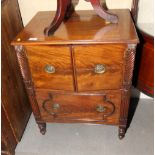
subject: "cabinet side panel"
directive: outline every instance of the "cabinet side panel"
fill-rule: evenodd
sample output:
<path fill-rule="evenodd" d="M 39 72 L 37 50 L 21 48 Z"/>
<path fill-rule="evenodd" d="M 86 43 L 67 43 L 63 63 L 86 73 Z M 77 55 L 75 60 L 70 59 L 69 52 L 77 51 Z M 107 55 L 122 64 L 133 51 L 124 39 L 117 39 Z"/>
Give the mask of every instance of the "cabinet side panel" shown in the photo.
<path fill-rule="evenodd" d="M 7 115 L 4 110 L 3 105 L 1 108 L 1 113 L 2 111 L 1 115 L 2 119 L 1 117 L 2 124 L 1 131 L 2 136 L 1 134 L 1 150 L 2 154 L 14 154 L 14 151 L 17 144 L 17 142 L 13 133 L 13 129 L 11 127 L 10 123 L 7 118 Z"/>
<path fill-rule="evenodd" d="M 10 0 L 2 2 L 2 12 L 1 10 L 2 23 L 1 28 L 2 26 L 2 46 L 1 51 L 2 59 L 2 95 L 3 105 L 7 114 L 15 136 L 17 141 L 19 141 L 20 140 L 28 120 L 31 112 L 31 109 L 28 100 L 26 92 L 24 88 L 23 83 L 21 77 L 19 73 L 19 69 L 14 49 L 10 44 L 11 42 L 17 34 L 23 27 L 21 19 L 20 12 L 18 6 L 18 1 L 16 0 Z"/>

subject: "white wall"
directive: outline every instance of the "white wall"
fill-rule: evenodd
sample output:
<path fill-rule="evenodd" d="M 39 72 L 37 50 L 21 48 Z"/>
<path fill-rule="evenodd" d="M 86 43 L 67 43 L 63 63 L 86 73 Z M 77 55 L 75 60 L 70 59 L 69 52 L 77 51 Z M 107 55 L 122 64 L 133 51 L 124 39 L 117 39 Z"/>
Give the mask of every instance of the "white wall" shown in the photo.
<path fill-rule="evenodd" d="M 151 35 L 154 36 L 154 0 L 140 0 L 139 6 L 138 19 L 138 27 L 144 31 L 145 32 L 146 32 Z"/>
<path fill-rule="evenodd" d="M 38 11 L 52 10 L 56 10 L 57 0 L 17 0 L 19 1 L 19 5 L 21 10 L 21 13 L 23 20 L 24 25 L 26 25 Z M 108 8 L 131 8 L 131 1 L 133 0 L 106 0 Z M 90 3 L 85 1 L 86 0 L 79 0 L 79 4 L 77 5 L 76 10 L 88 10 L 92 9 L 92 7 Z"/>
<path fill-rule="evenodd" d="M 138 23 L 154 23 L 154 0 L 139 0 L 140 1 L 139 4 L 138 21 Z"/>

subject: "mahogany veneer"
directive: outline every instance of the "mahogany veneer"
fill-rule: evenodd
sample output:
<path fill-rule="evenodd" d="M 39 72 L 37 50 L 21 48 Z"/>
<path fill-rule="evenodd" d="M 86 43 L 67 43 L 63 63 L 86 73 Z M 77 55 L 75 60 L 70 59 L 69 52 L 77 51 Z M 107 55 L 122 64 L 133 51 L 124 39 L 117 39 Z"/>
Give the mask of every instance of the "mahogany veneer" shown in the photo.
<path fill-rule="evenodd" d="M 152 97 L 154 97 L 154 37 L 147 34 L 141 30 L 139 30 L 140 34 L 141 34 L 140 38 L 141 40 L 141 44 L 140 42 L 138 50 L 141 54 L 139 62 L 138 60 L 139 64 L 139 68 L 138 72 L 137 85 L 136 85 L 139 90 Z"/>
<path fill-rule="evenodd" d="M 20 141 L 28 121 L 32 110 L 31 109 L 21 76 L 20 77 L 20 72 L 17 61 L 16 54 L 14 49 L 10 44 L 10 43 L 15 36 L 23 29 L 23 24 L 21 18 L 18 2 L 18 0 L 1 0 L 1 36 L 2 40 L 1 45 L 1 154 L 4 155 L 15 155 L 15 150 L 16 146 L 19 142 Z"/>
<path fill-rule="evenodd" d="M 63 22 L 57 31 L 51 37 L 44 36 L 44 28 L 49 24 L 51 16 L 51 12 L 39 12 L 15 39 L 12 43 L 15 47 L 18 60 L 22 75 L 36 121 L 42 134 L 45 134 L 46 130 L 46 122 L 68 122 L 75 123 L 75 122 L 107 124 L 115 125 L 119 126 L 119 138 L 122 139 L 125 134 L 127 120 L 130 95 L 130 89 L 134 64 L 135 52 L 138 39 L 132 19 L 129 10 L 110 10 L 118 16 L 119 20 L 118 24 L 107 24 L 104 20 L 99 17 L 92 11 L 79 11 L 73 14 L 71 18 L 66 22 Z M 54 16 L 54 12 L 52 12 L 53 18 Z"/>

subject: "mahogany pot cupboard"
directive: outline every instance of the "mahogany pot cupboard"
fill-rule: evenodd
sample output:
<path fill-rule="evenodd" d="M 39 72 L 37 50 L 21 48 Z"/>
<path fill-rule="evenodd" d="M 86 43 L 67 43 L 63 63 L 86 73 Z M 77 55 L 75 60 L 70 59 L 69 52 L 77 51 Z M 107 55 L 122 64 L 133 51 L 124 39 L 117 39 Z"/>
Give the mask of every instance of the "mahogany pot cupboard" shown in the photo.
<path fill-rule="evenodd" d="M 74 12 L 68 20 L 62 23 L 56 31 L 50 36 L 44 36 L 44 28 L 50 24 L 51 17 L 54 17 L 54 12 L 38 12 L 29 23 L 17 36 L 12 43 L 15 48 L 21 73 L 31 104 L 34 116 L 42 134 L 45 134 L 46 130 L 46 123 L 51 122 L 62 123 L 60 122 L 77 123 L 86 123 L 107 124 L 114 125 L 119 127 L 119 138 L 122 139 L 125 135 L 127 120 L 130 95 L 130 90 L 133 71 L 136 46 L 139 41 L 135 29 L 129 10 L 124 9 L 120 10 L 110 10 L 110 12 L 117 15 L 119 23 L 113 24 L 108 23 L 97 15 L 94 11 L 80 11 Z"/>

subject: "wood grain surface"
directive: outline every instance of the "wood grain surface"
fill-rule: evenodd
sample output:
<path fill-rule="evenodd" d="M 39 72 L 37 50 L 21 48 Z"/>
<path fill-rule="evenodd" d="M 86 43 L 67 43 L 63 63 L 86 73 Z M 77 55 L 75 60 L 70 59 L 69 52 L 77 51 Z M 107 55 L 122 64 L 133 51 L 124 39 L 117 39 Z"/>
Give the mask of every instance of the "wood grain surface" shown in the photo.
<path fill-rule="evenodd" d="M 92 122 L 100 122 L 112 124 L 118 124 L 119 119 L 119 115 L 121 99 L 121 92 L 119 91 L 104 91 L 104 93 L 74 93 L 50 93 L 50 91 L 41 90 L 37 90 L 36 92 L 36 96 L 41 113 L 42 120 L 45 121 L 51 122 L 56 121 L 64 121 Z M 96 111 L 96 107 L 100 105 L 105 107 L 103 108 L 106 108 L 104 112 L 100 112 Z M 57 109 L 53 109 L 53 104 L 59 104 L 60 107 Z M 105 116 L 108 115 L 109 113 L 109 116 Z"/>
<path fill-rule="evenodd" d="M 135 29 L 130 13 L 130 11 L 126 9 L 120 9 L 122 10 L 117 9 L 119 10 L 110 10 L 111 12 L 116 14 L 118 16 L 119 20 L 118 24 L 106 24 L 104 20 L 98 16 L 96 14 L 94 11 L 78 11 L 73 14 L 67 21 L 62 23 L 59 28 L 53 35 L 49 37 L 45 37 L 44 34 L 44 28 L 48 26 L 49 25 L 51 21 L 51 17 L 55 18 L 54 17 L 55 12 L 38 12 L 37 14 L 25 28 L 15 39 L 12 43 L 13 44 L 27 45 L 34 44 L 32 45 L 38 44 L 36 45 L 43 44 L 82 44 L 89 44 L 118 43 L 134 43 L 138 42 L 138 38 Z"/>
<path fill-rule="evenodd" d="M 2 40 L 1 47 L 1 85 L 2 83 L 1 90 L 1 103 L 2 109 L 1 113 L 2 121 L 2 129 L 1 133 L 2 135 L 1 139 L 2 143 L 1 153 L 4 155 L 12 155 L 15 153 L 15 149 L 18 142 L 20 141 L 28 121 L 30 115 L 32 110 L 31 109 L 29 102 L 20 73 L 14 48 L 15 47 L 11 46 L 11 42 L 14 38 L 23 28 L 20 12 L 17 0 L 3 0 L 5 1 L 1 1 L 2 6 L 1 7 L 1 31 L 2 37 L 1 35 Z"/>
<path fill-rule="evenodd" d="M 2 155 L 13 155 L 15 154 L 15 150 L 17 143 L 15 136 L 12 131 L 12 127 L 11 126 L 10 121 L 9 121 L 3 106 L 1 108 L 1 122 L 2 120 L 1 124 L 2 122 L 1 131 L 1 151 Z"/>
<path fill-rule="evenodd" d="M 69 47 L 55 46 L 26 46 L 26 51 L 29 63 L 30 68 L 32 75 L 32 80 L 33 78 L 35 88 L 44 88 L 58 90 L 74 90 L 73 79 L 73 71 L 71 61 L 71 54 L 70 49 Z M 45 70 L 45 66 L 47 65 L 51 65 L 55 67 L 55 73 L 47 73 Z"/>
<path fill-rule="evenodd" d="M 18 1 L 16 0 L 11 0 L 13 1 L 8 0 L 3 4 L 2 11 L 2 39 L 3 37 L 1 52 L 2 60 L 1 58 L 2 64 L 1 62 L 2 80 L 2 101 L 5 111 L 7 114 L 7 116 L 10 120 L 13 130 L 14 128 L 14 133 L 17 140 L 18 141 L 20 140 L 26 125 L 31 112 L 31 110 L 28 99 L 20 73 L 15 52 L 13 47 L 10 45 L 11 41 L 23 27 L 21 19 L 20 12 L 18 6 Z"/>
<path fill-rule="evenodd" d="M 74 49 L 74 53 L 76 69 L 77 79 L 78 91 L 101 90 L 106 89 L 120 89 L 122 85 L 123 70 L 123 66 L 124 60 L 123 62 L 124 56 L 124 52 L 127 46 L 123 45 L 106 44 L 104 45 L 95 45 L 79 46 L 75 46 Z M 97 64 L 101 64 L 105 65 L 106 70 L 105 73 L 100 73 L 102 74 L 95 73 L 95 67 Z"/>

